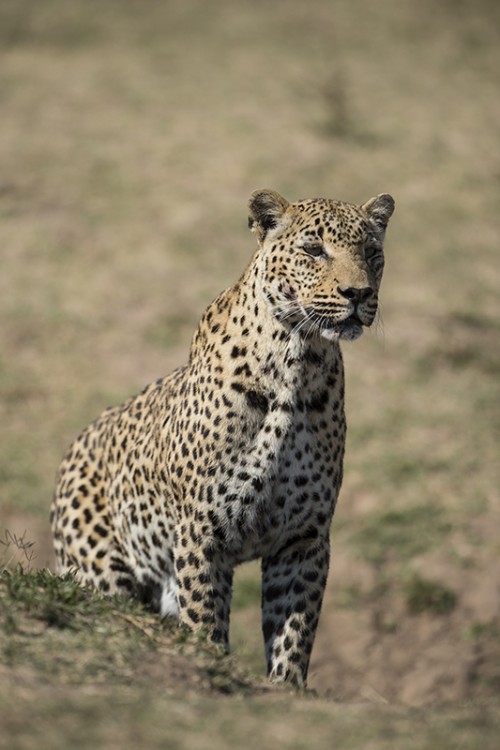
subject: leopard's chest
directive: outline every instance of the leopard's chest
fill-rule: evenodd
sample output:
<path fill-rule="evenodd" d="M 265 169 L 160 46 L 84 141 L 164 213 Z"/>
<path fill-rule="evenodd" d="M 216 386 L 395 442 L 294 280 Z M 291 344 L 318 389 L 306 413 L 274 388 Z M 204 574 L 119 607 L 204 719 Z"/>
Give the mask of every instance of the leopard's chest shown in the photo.
<path fill-rule="evenodd" d="M 284 546 L 320 535 L 329 524 L 341 483 L 345 436 L 344 405 L 336 401 L 332 392 L 327 398 L 323 390 L 321 398 L 308 400 L 300 399 L 286 411 L 286 420 L 267 417 L 252 439 L 250 430 L 248 441 L 231 463 L 231 468 L 222 472 L 225 478 L 224 494 L 212 511 L 212 518 L 221 531 L 226 551 L 232 555 L 235 563 L 274 553 Z"/>
<path fill-rule="evenodd" d="M 212 537 L 235 562 L 270 553 L 294 537 L 313 533 L 312 529 L 329 522 L 340 484 L 344 441 L 343 372 L 340 351 L 335 349 L 312 351 L 299 339 L 271 342 L 264 339 L 237 345 L 233 336 L 227 343 L 228 353 L 203 350 L 193 357 L 168 421 L 164 423 L 169 489 L 178 519 L 193 520 L 203 538 Z"/>

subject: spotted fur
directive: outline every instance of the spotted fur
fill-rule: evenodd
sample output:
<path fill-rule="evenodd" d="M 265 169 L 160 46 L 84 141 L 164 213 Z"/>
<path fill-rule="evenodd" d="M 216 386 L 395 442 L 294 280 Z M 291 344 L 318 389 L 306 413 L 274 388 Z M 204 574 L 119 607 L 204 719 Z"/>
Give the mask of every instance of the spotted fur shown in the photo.
<path fill-rule="evenodd" d="M 343 362 L 338 340 L 355 340 L 375 318 L 383 266 L 383 238 L 395 202 L 385 193 L 360 206 L 321 198 L 290 203 L 273 191 L 261 190 L 251 196 L 249 225 L 258 240 L 258 248 L 238 283 L 222 293 L 205 311 L 193 339 L 188 364 L 152 384 L 123 405 L 107 410 L 76 439 L 59 469 L 51 516 L 58 571 L 75 570 L 79 580 L 108 592 L 128 592 L 194 630 L 205 628 L 210 638 L 229 646 L 229 617 L 233 572 L 237 564 L 260 557 L 262 564 L 262 625 L 270 680 L 304 684 L 328 573 L 330 524 L 341 484 L 345 434 Z"/>

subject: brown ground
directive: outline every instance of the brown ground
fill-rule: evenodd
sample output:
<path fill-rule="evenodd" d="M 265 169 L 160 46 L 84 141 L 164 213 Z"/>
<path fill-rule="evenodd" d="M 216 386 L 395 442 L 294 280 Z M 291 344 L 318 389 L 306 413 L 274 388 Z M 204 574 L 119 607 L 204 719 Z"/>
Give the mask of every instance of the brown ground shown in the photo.
<path fill-rule="evenodd" d="M 498 158 L 500 6 L 495 0 L 339 2 L 286 0 L 270 3 L 118 1 L 6 1 L 0 4 L 0 248 L 0 347 L 0 530 L 37 542 L 35 565 L 52 565 L 47 518 L 54 472 L 67 443 L 91 418 L 184 361 L 193 327 L 207 303 L 240 274 L 254 246 L 246 230 L 246 201 L 253 188 L 273 187 L 291 199 L 320 195 L 361 202 L 383 190 L 395 195 L 396 209 L 388 234 L 381 318 L 376 330 L 345 349 L 349 430 L 344 486 L 334 525 L 331 575 L 309 680 L 322 697 L 380 705 L 382 727 L 394 706 L 473 705 L 473 717 L 500 694 L 500 520 L 499 303 L 500 163 Z M 238 574 L 233 641 L 236 662 L 263 671 L 256 567 L 251 565 Z M 175 687 L 184 664 L 165 654 L 143 666 L 153 683 Z M 188 729 L 199 708 L 194 699 L 178 710 Z M 257 708 L 240 721 L 259 720 Z"/>
<path fill-rule="evenodd" d="M 424 706 L 490 697 L 499 689 L 500 651 L 497 631 L 500 570 L 486 572 L 478 562 L 471 568 L 456 569 L 439 550 L 413 563 L 415 568 L 426 579 L 445 581 L 456 597 L 456 604 L 451 612 L 443 615 L 431 612 L 409 613 L 402 584 L 390 585 L 386 592 L 379 573 L 373 566 L 353 556 L 351 551 L 341 543 L 335 547 L 324 607 L 310 669 L 309 686 L 319 694 L 343 701 L 367 700 L 382 704 L 397 703 L 413 706 Z M 166 689 L 202 687 L 202 680 L 196 665 L 169 649 L 168 654 L 153 654 L 141 667 L 140 673 Z M 243 667 L 247 661 L 258 672 L 263 670 L 258 600 L 252 606 L 237 610 L 233 616 L 236 635 L 236 659 Z M 51 566 L 53 561 L 50 536 L 45 522 L 33 523 L 33 518 L 25 514 L 11 514 L 4 524 L 12 534 L 36 541 L 34 565 Z M 481 632 L 475 623 L 488 623 Z M 240 639 L 245 642 L 244 653 L 239 655 L 241 649 Z M 253 565 L 251 576 L 257 575 L 257 568 Z M 19 552 L 18 560 L 26 557 Z"/>

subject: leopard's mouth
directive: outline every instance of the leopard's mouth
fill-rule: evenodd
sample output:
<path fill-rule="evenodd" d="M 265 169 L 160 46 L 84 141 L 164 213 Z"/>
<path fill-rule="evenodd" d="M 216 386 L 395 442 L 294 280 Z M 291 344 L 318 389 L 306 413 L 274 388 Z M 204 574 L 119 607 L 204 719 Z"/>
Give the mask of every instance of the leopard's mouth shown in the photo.
<path fill-rule="evenodd" d="M 288 284 L 281 284 L 279 291 L 281 302 L 277 318 L 299 332 L 301 336 L 309 337 L 313 331 L 330 341 L 347 340 L 354 340 L 361 336 L 364 328 L 371 323 L 364 322 L 355 311 L 340 319 L 329 311 L 320 311 L 312 307 L 303 306 L 296 291 Z M 276 298 L 268 297 L 270 304 L 275 306 Z"/>
<path fill-rule="evenodd" d="M 355 312 L 340 320 L 332 316 L 319 314 L 315 311 L 309 310 L 305 310 L 309 320 L 314 323 L 320 335 L 328 340 L 337 341 L 340 339 L 347 340 L 353 340 L 361 336 L 365 325 Z"/>
<path fill-rule="evenodd" d="M 331 327 L 321 328 L 321 336 L 329 340 L 336 341 L 340 339 L 347 340 L 353 340 L 358 338 L 362 335 L 364 325 L 357 315 L 353 314 L 344 320 L 334 324 Z"/>

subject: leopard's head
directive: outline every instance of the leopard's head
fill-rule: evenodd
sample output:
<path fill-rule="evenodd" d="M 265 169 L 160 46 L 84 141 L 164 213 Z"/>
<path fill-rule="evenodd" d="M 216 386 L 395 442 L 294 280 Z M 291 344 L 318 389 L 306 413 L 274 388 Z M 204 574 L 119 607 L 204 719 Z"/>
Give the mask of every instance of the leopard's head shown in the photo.
<path fill-rule="evenodd" d="M 318 333 L 330 340 L 352 340 L 362 335 L 363 329 L 373 323 L 378 308 L 378 295 L 384 267 L 383 243 L 386 227 L 394 209 L 394 200 L 389 194 L 380 194 L 360 206 L 329 199 L 310 199 L 290 203 L 275 191 L 259 190 L 252 194 L 249 204 L 249 226 L 258 238 L 260 249 L 258 254 L 260 283 L 264 294 L 276 318 L 292 331 L 305 337 Z"/>

